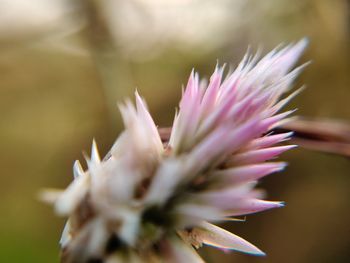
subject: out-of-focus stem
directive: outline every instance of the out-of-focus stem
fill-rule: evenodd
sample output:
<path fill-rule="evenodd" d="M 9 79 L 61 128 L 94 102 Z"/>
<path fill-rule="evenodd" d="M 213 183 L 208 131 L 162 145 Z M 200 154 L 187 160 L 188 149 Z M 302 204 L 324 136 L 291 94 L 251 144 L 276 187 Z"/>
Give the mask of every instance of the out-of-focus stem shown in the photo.
<path fill-rule="evenodd" d="M 104 94 L 110 118 L 113 123 L 120 124 L 120 117 L 113 114 L 115 112 L 116 104 L 121 98 L 128 97 L 131 90 L 129 67 L 127 62 L 123 58 L 119 52 L 115 40 L 112 35 L 102 8 L 103 1 L 97 0 L 80 0 L 81 6 L 87 22 L 86 35 L 90 49 L 90 53 L 99 76 Z"/>

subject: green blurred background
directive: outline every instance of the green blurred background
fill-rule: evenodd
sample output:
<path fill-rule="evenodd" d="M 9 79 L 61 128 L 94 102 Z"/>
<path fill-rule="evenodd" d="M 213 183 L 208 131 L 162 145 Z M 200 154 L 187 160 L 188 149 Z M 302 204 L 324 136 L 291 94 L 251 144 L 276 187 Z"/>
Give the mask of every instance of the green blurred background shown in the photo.
<path fill-rule="evenodd" d="M 82 150 L 89 151 L 92 138 L 96 139 L 102 155 L 106 153 L 122 129 L 116 102 L 133 95 L 135 87 L 145 98 L 158 126 L 170 126 L 181 92 L 181 85 L 185 83 L 193 66 L 202 76 L 209 77 L 217 61 L 235 66 L 250 45 L 255 50 L 261 46 L 265 52 L 282 42 L 296 41 L 307 35 L 311 43 L 302 60 L 313 62 L 299 78 L 297 85 L 307 84 L 307 89 L 290 105 L 299 109 L 297 113 L 304 116 L 349 120 L 350 116 L 350 0 L 306 0 L 286 1 L 220 0 L 216 1 L 174 0 L 135 0 L 131 1 L 95 0 L 58 1 L 36 0 L 0 0 L 0 155 L 1 176 L 0 181 L 0 262 L 58 262 L 58 242 L 65 219 L 55 217 L 52 208 L 38 201 L 37 192 L 46 187 L 65 188 L 73 178 L 71 168 L 74 160 L 82 158 Z M 283 156 L 290 164 L 286 172 L 265 178 L 261 184 L 272 200 L 286 200 L 286 208 L 249 216 L 246 222 L 229 223 L 226 227 L 255 244 L 267 253 L 268 257 L 260 258 L 234 253 L 228 254 L 208 248 L 200 250 L 209 262 L 298 262 L 350 262 L 349 207 L 350 161 L 342 157 L 297 149 Z"/>

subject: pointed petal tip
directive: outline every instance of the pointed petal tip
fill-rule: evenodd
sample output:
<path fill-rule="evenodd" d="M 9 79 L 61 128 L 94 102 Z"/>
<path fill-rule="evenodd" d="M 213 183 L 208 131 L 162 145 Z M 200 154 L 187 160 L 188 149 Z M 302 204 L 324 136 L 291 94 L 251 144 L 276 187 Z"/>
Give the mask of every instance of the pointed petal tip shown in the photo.
<path fill-rule="evenodd" d="M 296 131 L 291 131 L 286 133 L 285 132 L 286 139 L 289 139 L 294 136 L 295 132 Z"/>
<path fill-rule="evenodd" d="M 229 248 L 221 248 L 221 250 L 228 251 L 232 251 L 239 252 L 243 254 L 254 256 L 261 257 L 265 257 L 266 255 L 266 253 L 257 248 L 257 250 L 253 252 L 242 251 L 237 249 Z M 219 248 L 211 245 L 209 245 L 207 246 L 211 246 L 215 248 Z"/>
<path fill-rule="evenodd" d="M 216 73 L 219 69 L 220 68 L 219 63 L 219 59 L 216 59 L 216 63 L 215 70 Z"/>
<path fill-rule="evenodd" d="M 196 72 L 194 67 L 193 67 L 190 74 L 190 79 L 194 79 Z"/>
<path fill-rule="evenodd" d="M 267 254 L 259 249 L 257 250 L 259 251 L 253 252 L 249 252 L 251 253 L 245 252 L 241 252 L 248 255 L 251 255 L 259 257 L 265 257 L 266 255 Z"/>
<path fill-rule="evenodd" d="M 75 168 L 77 168 L 81 167 L 80 161 L 79 160 L 75 160 L 73 164 L 74 169 Z"/>
<path fill-rule="evenodd" d="M 214 72 L 215 73 L 213 74 L 218 73 L 222 74 L 226 66 L 226 63 L 223 63 L 221 66 L 220 63 L 219 58 L 218 60 L 217 58 Z"/>
<path fill-rule="evenodd" d="M 143 104 L 143 102 L 142 98 L 139 93 L 137 89 L 136 88 L 134 93 L 136 100 L 136 104 L 140 103 Z"/>
<path fill-rule="evenodd" d="M 244 250 L 232 248 L 222 248 L 215 246 L 207 244 L 206 245 L 226 251 L 232 251 L 237 252 L 248 255 L 260 257 L 265 257 L 266 255 L 267 254 L 255 246 L 253 245 L 251 246 L 255 249 L 251 250 Z"/>
<path fill-rule="evenodd" d="M 294 144 L 291 144 L 289 145 L 278 146 L 272 147 L 270 148 L 275 148 L 275 149 L 280 151 L 281 152 L 277 155 L 279 155 L 285 152 L 293 149 L 298 147 L 298 145 Z"/>
<path fill-rule="evenodd" d="M 268 255 L 264 252 L 262 251 L 258 254 L 253 254 L 256 256 L 262 257 L 266 257 Z"/>
<path fill-rule="evenodd" d="M 306 47 L 311 43 L 309 42 L 311 42 L 309 37 L 305 36 L 307 37 L 303 37 L 301 40 L 300 39 L 298 43 L 305 48 Z"/>
<path fill-rule="evenodd" d="M 263 205 L 265 202 L 265 207 L 266 209 L 261 210 L 263 211 L 277 208 L 281 208 L 285 206 L 286 205 L 285 201 L 273 201 L 259 200 Z"/>
<path fill-rule="evenodd" d="M 285 201 L 281 201 L 279 202 L 278 203 L 278 207 L 285 207 L 286 206 L 286 202 Z"/>
<path fill-rule="evenodd" d="M 288 145 L 286 146 L 288 149 L 289 150 L 293 149 L 298 147 L 299 146 L 294 144 L 292 145 Z"/>
<path fill-rule="evenodd" d="M 202 229 L 196 229 L 196 236 L 200 242 L 204 243 L 203 244 L 227 251 L 236 251 L 241 252 L 247 254 L 258 256 L 263 256 L 266 254 L 254 245 L 242 238 L 230 232 L 215 225 L 205 222 L 203 222 L 201 226 Z"/>
<path fill-rule="evenodd" d="M 285 169 L 289 164 L 286 162 L 280 162 L 279 164 L 282 169 Z"/>
<path fill-rule="evenodd" d="M 286 162 L 281 162 L 279 163 L 275 163 L 279 166 L 275 167 L 277 168 L 273 170 L 272 173 L 275 172 L 280 172 L 284 170 L 285 170 L 285 169 L 288 165 L 288 163 Z"/>
<path fill-rule="evenodd" d="M 77 178 L 83 174 L 84 174 L 84 172 L 79 160 L 76 160 L 73 165 L 73 172 L 74 178 Z"/>
<path fill-rule="evenodd" d="M 100 162 L 100 157 L 98 151 L 96 141 L 94 137 L 93 140 L 91 150 L 91 161 L 96 162 Z"/>
<path fill-rule="evenodd" d="M 310 38 L 308 37 L 304 37 L 299 40 L 289 45 L 289 50 L 293 49 L 297 51 L 298 56 L 300 56 L 305 50 L 309 44 L 310 42 Z"/>

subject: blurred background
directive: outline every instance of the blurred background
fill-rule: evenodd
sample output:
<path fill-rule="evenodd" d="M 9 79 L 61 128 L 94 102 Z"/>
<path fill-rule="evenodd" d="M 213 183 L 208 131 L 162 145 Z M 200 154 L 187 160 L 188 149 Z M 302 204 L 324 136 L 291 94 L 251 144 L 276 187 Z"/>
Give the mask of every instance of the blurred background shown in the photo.
<path fill-rule="evenodd" d="M 131 96 L 136 88 L 147 101 L 151 112 L 159 126 L 170 126 L 181 93 L 181 85 L 185 83 L 193 66 L 204 77 L 209 77 L 218 61 L 235 67 L 249 46 L 254 50 L 261 47 L 265 53 L 278 44 L 296 41 L 305 36 L 309 38 L 310 44 L 301 62 L 312 60 L 311 64 L 299 78 L 295 86 L 307 85 L 307 89 L 295 99 L 291 106 L 299 109 L 297 113 L 302 116 L 350 121 L 350 1 L 342 0 L 263 0 L 79 0 L 0 0 L 0 165 L 1 169 L 0 184 L 0 262 L 59 262 L 59 248 L 58 243 L 64 220 L 55 216 L 52 208 L 38 201 L 37 192 L 44 187 L 65 188 L 72 179 L 73 160 L 82 159 L 82 151 L 89 151 L 92 138 L 96 139 L 102 155 L 106 153 L 122 129 L 121 120 L 115 103 Z M 260 258 L 234 253 L 228 254 L 208 248 L 200 250 L 209 262 L 269 262 L 273 263 L 334 262 L 350 262 L 349 208 L 350 160 L 339 156 L 310 151 L 300 148 L 282 156 L 291 164 L 285 173 L 273 175 L 263 180 L 261 186 L 267 190 L 270 199 L 287 201 L 286 208 L 249 216 L 245 222 L 233 222 L 224 226 L 255 244 L 267 253 L 268 257 Z"/>

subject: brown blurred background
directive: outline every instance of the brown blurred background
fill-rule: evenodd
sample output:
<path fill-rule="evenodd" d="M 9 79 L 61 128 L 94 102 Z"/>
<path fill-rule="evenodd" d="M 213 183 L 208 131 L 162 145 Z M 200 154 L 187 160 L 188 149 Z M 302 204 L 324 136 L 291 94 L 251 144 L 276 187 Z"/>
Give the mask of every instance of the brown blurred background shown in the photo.
<path fill-rule="evenodd" d="M 265 52 L 282 42 L 296 41 L 307 35 L 311 43 L 301 62 L 309 60 L 313 62 L 300 77 L 296 86 L 307 84 L 307 89 L 293 101 L 291 107 L 297 107 L 299 115 L 311 117 L 350 120 L 350 1 L 342 0 L 263 0 L 134 0 L 130 1 L 96 0 L 55 1 L 43 0 L 0 0 L 0 165 L 1 169 L 0 186 L 0 262 L 58 262 L 58 240 L 65 220 L 56 217 L 51 208 L 37 201 L 37 192 L 44 187 L 64 188 L 72 179 L 71 167 L 75 159 L 82 159 L 81 150 L 89 151 L 92 138 L 96 138 L 102 154 L 106 153 L 122 128 L 116 103 L 133 94 L 135 87 L 144 96 L 157 123 L 161 126 L 170 126 L 181 91 L 181 85 L 185 83 L 193 66 L 202 76 L 209 77 L 218 59 L 220 63 L 228 62 L 232 66 L 237 64 L 249 45 L 254 49 L 262 46 Z M 350 262 L 350 211 L 349 206 L 350 160 L 342 157 L 309 151 L 300 148 L 282 156 L 290 163 L 287 171 L 264 179 L 261 186 L 267 189 L 270 199 L 287 201 L 286 208 L 249 216 L 246 222 L 234 222 L 226 225 L 230 230 L 252 242 L 267 253 L 268 257 L 260 258 L 234 253 L 228 254 L 208 248 L 200 250 L 209 262 L 269 262 L 273 263 L 334 262 Z"/>

